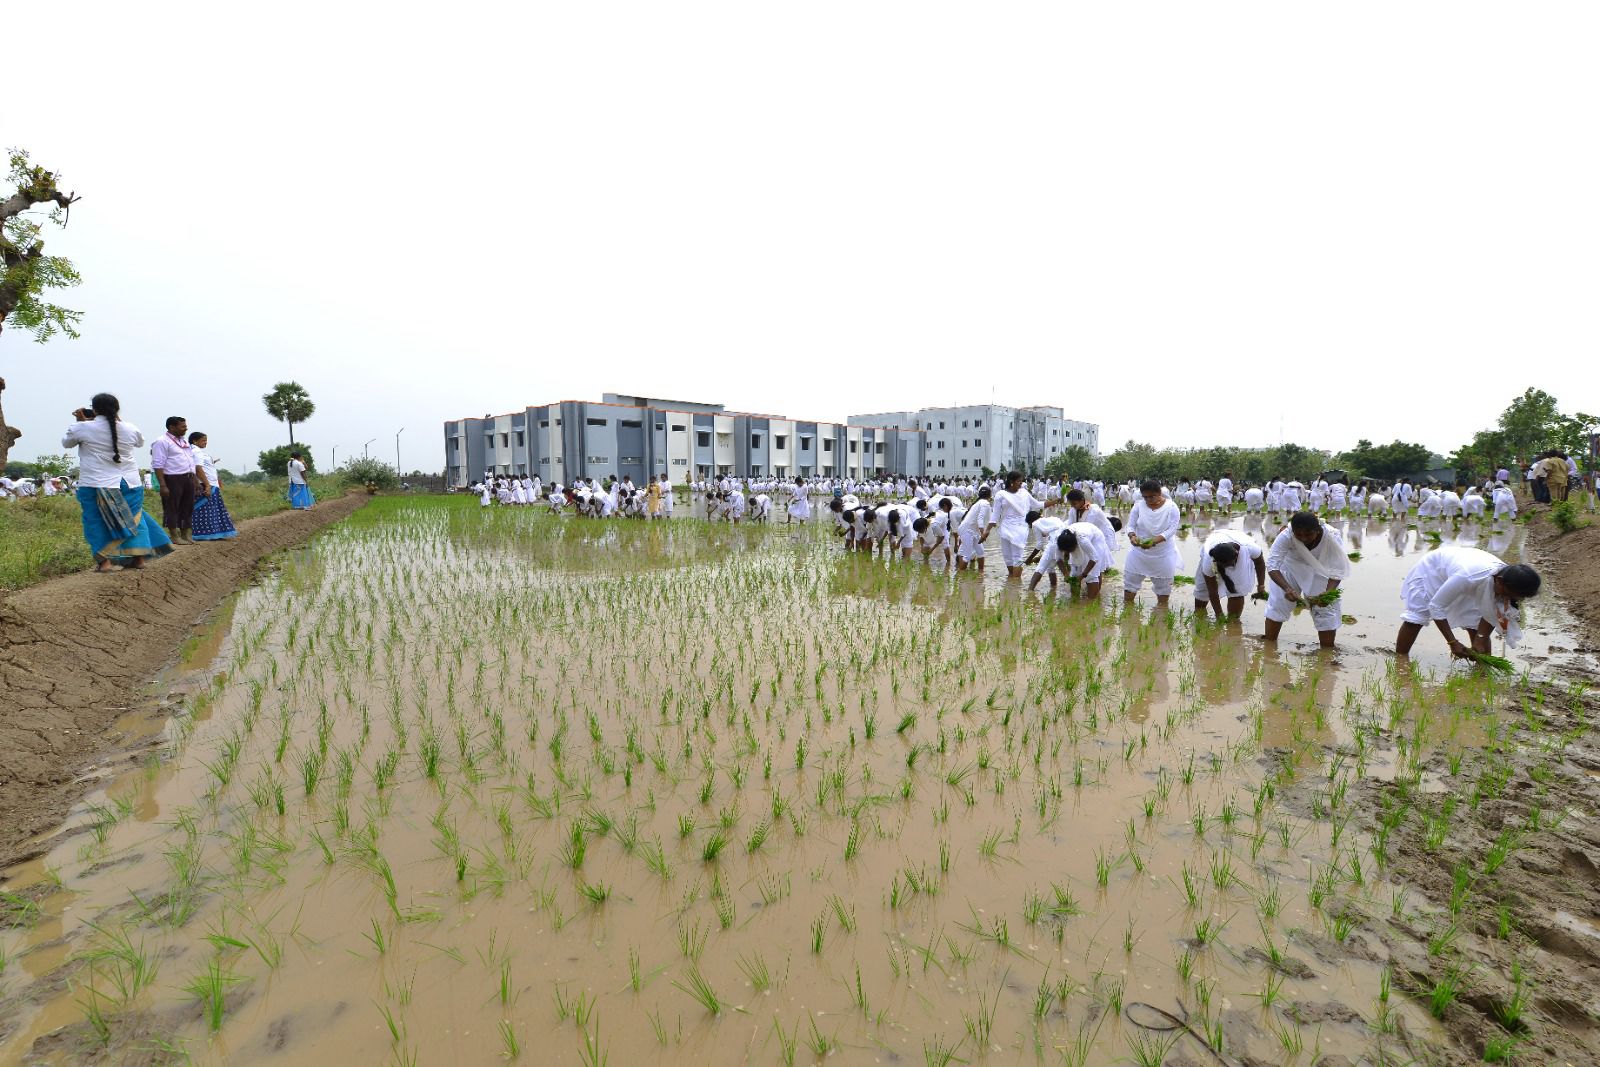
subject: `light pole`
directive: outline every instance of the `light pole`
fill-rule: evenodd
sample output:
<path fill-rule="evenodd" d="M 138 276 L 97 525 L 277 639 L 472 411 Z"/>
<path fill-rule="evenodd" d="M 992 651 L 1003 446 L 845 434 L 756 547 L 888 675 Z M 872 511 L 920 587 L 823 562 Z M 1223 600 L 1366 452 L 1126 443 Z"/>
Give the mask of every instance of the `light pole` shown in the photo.
<path fill-rule="evenodd" d="M 368 446 L 377 439 L 369 439 L 363 446 L 363 457 L 366 458 L 368 454 Z"/>
<path fill-rule="evenodd" d="M 396 473 L 398 478 L 401 469 L 400 452 L 400 445 L 399 441 L 401 433 L 405 430 L 403 426 L 395 435 L 396 447 Z"/>

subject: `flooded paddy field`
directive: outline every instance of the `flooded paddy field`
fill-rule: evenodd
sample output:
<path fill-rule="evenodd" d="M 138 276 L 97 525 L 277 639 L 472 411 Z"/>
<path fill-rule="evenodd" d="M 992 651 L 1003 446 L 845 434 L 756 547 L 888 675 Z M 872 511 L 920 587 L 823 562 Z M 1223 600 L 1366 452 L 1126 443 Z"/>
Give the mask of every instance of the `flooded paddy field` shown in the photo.
<path fill-rule="evenodd" d="M 451 500 L 380 500 L 276 565 L 230 603 L 166 682 L 185 691 L 165 748 L 84 805 L 47 856 L 9 872 L 0 904 L 0 1064 L 109 1062 L 284 1063 L 1112 1063 L 1428 1062 L 1452 1056 L 1453 1002 L 1477 995 L 1496 1008 L 1507 1053 L 1547 1040 L 1529 967 L 1488 976 L 1460 952 L 1468 940 L 1518 936 L 1499 883 L 1565 816 L 1534 798 L 1588 725 L 1583 683 L 1593 665 L 1552 603 L 1534 601 L 1517 680 L 1452 663 L 1431 630 L 1408 668 L 1391 658 L 1401 576 L 1438 539 L 1516 556 L 1522 529 L 1339 522 L 1355 561 L 1338 650 L 1319 654 L 1308 617 L 1291 619 L 1277 649 L 1231 626 L 1193 620 L 1181 585 L 1169 615 L 1140 604 L 1055 602 L 1008 585 L 997 557 L 983 577 L 846 554 L 827 528 L 583 521 Z M 1443 872 L 1442 908 L 1394 877 L 1399 863 Z M 1475 817 L 1516 794 L 1518 815 L 1482 842 Z M 1190 574 L 1209 522 L 1200 519 L 1180 543 Z M 1600 939 L 1592 915 L 1570 914 L 1569 940 Z M 1587 1006 L 1560 1022 L 1580 1035 Z"/>

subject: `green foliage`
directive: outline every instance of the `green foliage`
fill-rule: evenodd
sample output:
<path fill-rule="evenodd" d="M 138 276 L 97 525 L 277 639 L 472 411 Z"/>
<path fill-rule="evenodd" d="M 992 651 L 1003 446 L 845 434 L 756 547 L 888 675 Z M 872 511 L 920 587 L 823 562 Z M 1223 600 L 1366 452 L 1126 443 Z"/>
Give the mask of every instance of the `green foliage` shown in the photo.
<path fill-rule="evenodd" d="M 1335 457 L 1335 465 L 1347 469 L 1352 475 L 1383 479 L 1391 479 L 1427 470 L 1431 465 L 1432 452 L 1427 446 L 1396 440 L 1387 445 L 1374 446 L 1369 440 L 1361 439 L 1354 448 Z"/>
<path fill-rule="evenodd" d="M 0 201 L 22 192 L 35 205 L 48 205 L 48 211 L 42 218 L 25 211 L 0 220 L 0 251 L 5 252 L 5 266 L 0 275 L 0 329 L 12 325 L 31 333 L 36 341 L 43 343 L 59 332 L 75 339 L 83 313 L 51 303 L 44 298 L 47 290 L 77 286 L 82 280 L 73 264 L 63 257 L 44 254 L 44 242 L 39 238 L 46 223 L 64 227 L 69 196 L 58 191 L 56 174 L 31 163 L 25 150 L 10 149 L 7 188 L 0 188 Z"/>
<path fill-rule="evenodd" d="M 1462 446 L 1451 459 L 1455 466 L 1476 472 L 1484 472 L 1511 465 L 1514 459 L 1526 462 L 1531 456 L 1548 449 L 1557 449 L 1569 454 L 1586 454 L 1588 450 L 1588 435 L 1600 421 L 1600 417 L 1581 412 L 1570 415 L 1561 414 L 1556 397 L 1539 389 L 1530 387 L 1521 395 L 1513 399 L 1497 419 L 1497 428 L 1477 432 L 1470 443 Z"/>
<path fill-rule="evenodd" d="M 1049 461 L 1044 468 L 1045 477 L 1056 479 L 1067 477 L 1076 479 L 1086 476 L 1097 467 L 1098 463 L 1091 451 L 1079 445 L 1073 445 L 1068 447 Z"/>
<path fill-rule="evenodd" d="M 306 422 L 315 413 L 315 405 L 308 393 L 298 382 L 279 382 L 262 399 L 267 412 L 275 419 L 288 425 L 290 444 L 294 443 L 294 424 Z"/>
<path fill-rule="evenodd" d="M 392 466 L 376 458 L 366 457 L 358 457 L 341 466 L 337 472 L 346 483 L 359 485 L 374 484 L 381 490 L 391 490 L 398 486 L 399 478 Z"/>
<path fill-rule="evenodd" d="M 313 457 L 309 446 L 303 444 L 293 445 L 285 445 L 266 450 L 258 454 L 258 467 L 269 476 L 282 477 L 287 476 L 287 465 L 291 451 L 300 451 L 302 460 L 306 464 L 308 472 L 315 469 Z"/>
<path fill-rule="evenodd" d="M 1577 501 L 1569 499 L 1564 501 L 1557 502 L 1552 505 L 1550 515 L 1551 520 L 1561 533 L 1566 534 L 1589 524 L 1582 517 Z"/>
<path fill-rule="evenodd" d="M 1235 482 L 1260 483 L 1274 476 L 1307 481 L 1329 466 L 1329 453 L 1290 443 L 1273 448 L 1255 449 L 1228 447 L 1200 449 L 1158 449 L 1148 444 L 1128 441 L 1119 449 L 1103 457 L 1101 461 L 1082 471 L 1075 467 L 1068 472 L 1074 477 L 1097 477 L 1111 483 L 1151 477 L 1171 486 L 1184 479 L 1192 481 L 1202 477 L 1215 478 L 1230 470 Z"/>

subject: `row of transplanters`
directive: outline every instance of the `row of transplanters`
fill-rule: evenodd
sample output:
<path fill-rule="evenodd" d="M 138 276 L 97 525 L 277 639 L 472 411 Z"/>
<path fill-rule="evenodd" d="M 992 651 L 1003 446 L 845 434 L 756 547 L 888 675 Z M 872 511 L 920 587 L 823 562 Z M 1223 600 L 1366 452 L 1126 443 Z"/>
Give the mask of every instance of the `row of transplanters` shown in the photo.
<path fill-rule="evenodd" d="M 938 551 L 959 568 L 982 569 L 986 538 L 998 529 L 1009 577 L 1019 577 L 1025 563 L 1038 563 L 1027 588 L 1034 590 L 1047 577 L 1054 592 L 1060 575 L 1087 599 L 1098 599 L 1104 575 L 1112 568 L 1119 530 L 1131 544 L 1123 576 L 1124 600 L 1131 603 L 1146 580 L 1164 608 L 1181 561 L 1177 551 L 1179 512 L 1157 481 L 1144 482 L 1125 529 L 1078 490 L 1068 492 L 1069 519 L 1042 515 L 1057 500 L 1039 501 L 1013 478 L 992 504 L 987 488 L 964 510 L 951 498 L 871 509 L 836 500 L 831 506 L 850 546 L 869 552 L 921 549 L 925 561 Z M 1248 587 L 1266 603 L 1263 638 L 1275 642 L 1297 608 L 1308 609 L 1321 647 L 1333 648 L 1342 617 L 1336 594 L 1352 567 L 1339 531 L 1311 512 L 1295 512 L 1265 551 L 1235 530 L 1216 530 L 1206 538 L 1194 576 L 1195 614 L 1241 619 Z M 1498 632 L 1514 648 L 1520 635 L 1521 602 L 1538 593 L 1541 579 L 1531 566 L 1507 563 L 1483 549 L 1451 546 L 1434 549 L 1417 562 L 1401 585 L 1402 616 L 1395 653 L 1408 656 L 1419 632 L 1431 621 L 1444 636 L 1455 658 L 1489 653 L 1490 638 Z M 1022 558 L 1030 529 L 1040 545 L 1029 558 Z"/>

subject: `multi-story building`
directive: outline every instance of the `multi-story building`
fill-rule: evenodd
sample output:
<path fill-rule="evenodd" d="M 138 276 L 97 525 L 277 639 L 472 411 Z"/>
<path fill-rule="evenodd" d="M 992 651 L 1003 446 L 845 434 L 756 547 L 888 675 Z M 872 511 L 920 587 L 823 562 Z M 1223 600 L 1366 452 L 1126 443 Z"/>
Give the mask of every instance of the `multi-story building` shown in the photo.
<path fill-rule="evenodd" d="M 1006 469 L 1042 470 L 1052 458 L 1076 444 L 1098 457 L 1098 424 L 1064 418 L 1062 408 L 1037 406 L 1021 408 L 992 404 L 983 404 L 848 416 L 848 423 L 855 425 L 896 425 L 920 429 L 926 434 L 927 476 L 969 476 Z"/>
<path fill-rule="evenodd" d="M 891 473 L 922 474 L 925 462 L 924 434 L 917 429 L 890 425 L 856 425 L 729 411 L 719 404 L 684 402 L 606 393 L 601 401 L 563 401 L 504 414 L 445 422 L 445 471 L 449 485 L 466 486 L 483 474 L 539 476 L 544 483 L 569 482 L 574 478 L 632 477 L 636 483 L 666 472 L 673 483 L 721 474 L 786 477 L 813 476 L 866 478 Z"/>

